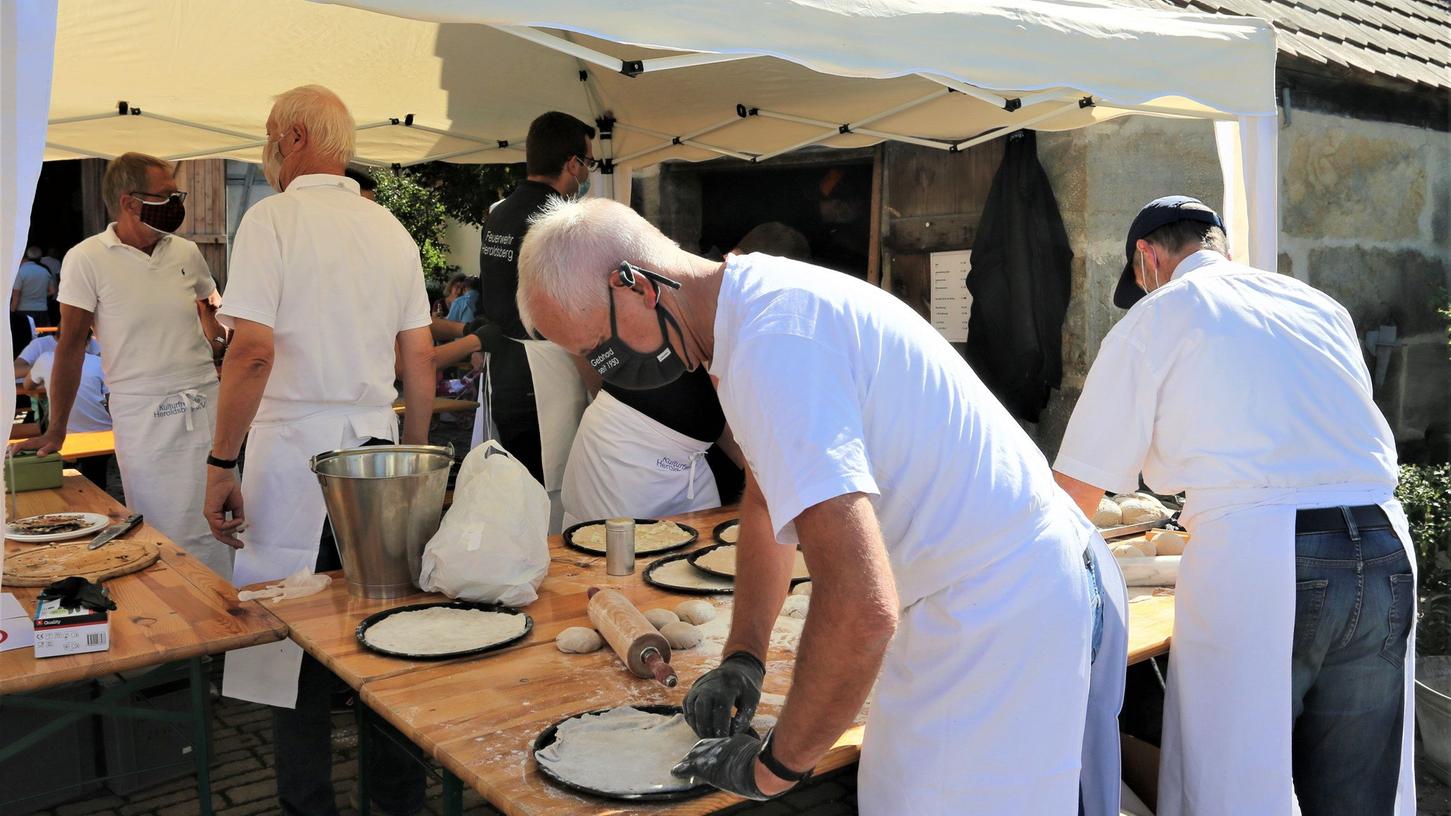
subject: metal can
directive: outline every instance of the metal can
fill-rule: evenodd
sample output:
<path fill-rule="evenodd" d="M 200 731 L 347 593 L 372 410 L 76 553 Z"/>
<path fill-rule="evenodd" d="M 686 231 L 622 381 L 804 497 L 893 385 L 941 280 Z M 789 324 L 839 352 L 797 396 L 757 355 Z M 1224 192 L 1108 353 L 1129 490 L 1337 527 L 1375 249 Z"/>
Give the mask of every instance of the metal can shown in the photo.
<path fill-rule="evenodd" d="M 606 534 L 606 570 L 608 575 L 616 576 L 631 575 L 635 568 L 635 521 L 630 518 L 614 518 L 605 520 Z"/>

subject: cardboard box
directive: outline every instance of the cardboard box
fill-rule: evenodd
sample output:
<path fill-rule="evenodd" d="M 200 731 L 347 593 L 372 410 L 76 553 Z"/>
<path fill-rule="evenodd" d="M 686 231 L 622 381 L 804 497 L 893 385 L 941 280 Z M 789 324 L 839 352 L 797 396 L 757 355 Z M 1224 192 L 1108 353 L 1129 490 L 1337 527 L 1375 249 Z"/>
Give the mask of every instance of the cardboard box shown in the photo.
<path fill-rule="evenodd" d="M 69 608 L 61 606 L 59 600 L 38 601 L 34 622 L 34 650 L 36 658 L 87 653 L 108 650 L 110 646 L 108 613 L 104 610 L 97 611 L 85 608 Z"/>
<path fill-rule="evenodd" d="M 12 593 L 0 593 L 0 652 L 29 647 L 34 644 L 33 627 L 30 617 Z"/>

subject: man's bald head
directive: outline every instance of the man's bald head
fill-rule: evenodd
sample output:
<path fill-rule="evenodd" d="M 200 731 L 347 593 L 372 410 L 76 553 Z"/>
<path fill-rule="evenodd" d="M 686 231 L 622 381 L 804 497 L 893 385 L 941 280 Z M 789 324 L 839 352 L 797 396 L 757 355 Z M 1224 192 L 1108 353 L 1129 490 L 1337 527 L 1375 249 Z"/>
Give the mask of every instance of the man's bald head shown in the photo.
<path fill-rule="evenodd" d="M 629 207 L 608 199 L 580 200 L 554 198 L 532 219 L 520 251 L 517 301 L 524 325 L 567 347 L 568 330 L 561 325 L 608 309 L 607 281 L 623 260 L 665 274 L 688 262 L 690 256 Z"/>

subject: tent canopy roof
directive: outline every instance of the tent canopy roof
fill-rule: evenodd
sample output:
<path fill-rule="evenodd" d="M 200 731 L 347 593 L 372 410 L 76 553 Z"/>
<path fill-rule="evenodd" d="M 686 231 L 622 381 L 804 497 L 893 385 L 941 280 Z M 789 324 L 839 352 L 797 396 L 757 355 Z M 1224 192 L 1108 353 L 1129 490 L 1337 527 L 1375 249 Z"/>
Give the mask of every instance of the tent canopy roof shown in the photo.
<path fill-rule="evenodd" d="M 738 0 L 697 4 L 675 0 L 366 0 L 328 5 L 289 0 L 70 0 L 60 6 L 46 159 L 109 156 L 132 149 L 172 158 L 208 155 L 256 161 L 272 96 L 297 84 L 320 83 L 338 92 L 359 122 L 358 159 L 375 164 L 407 164 L 439 158 L 467 162 L 518 162 L 529 121 L 546 110 L 564 110 L 590 122 L 607 113 L 617 122 L 610 149 L 618 164 L 638 167 L 666 159 L 763 158 L 809 144 L 854 148 L 891 138 L 953 150 L 1013 129 L 1067 130 L 1131 111 L 1215 118 L 1274 114 L 1274 33 L 1264 20 L 1127 8 L 1098 0 L 1002 2 L 931 0 Z"/>

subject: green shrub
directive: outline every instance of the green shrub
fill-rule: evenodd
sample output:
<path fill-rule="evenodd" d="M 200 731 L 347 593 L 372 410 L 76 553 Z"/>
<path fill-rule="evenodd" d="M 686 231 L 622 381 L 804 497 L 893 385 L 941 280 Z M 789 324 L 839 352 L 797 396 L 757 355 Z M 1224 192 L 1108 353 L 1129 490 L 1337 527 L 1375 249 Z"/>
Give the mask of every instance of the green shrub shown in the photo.
<path fill-rule="evenodd" d="M 1418 634 L 1418 651 L 1422 654 L 1451 654 L 1451 464 L 1402 466 L 1396 496 L 1405 508 L 1417 557 L 1419 574 L 1420 618 Z"/>

